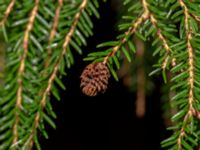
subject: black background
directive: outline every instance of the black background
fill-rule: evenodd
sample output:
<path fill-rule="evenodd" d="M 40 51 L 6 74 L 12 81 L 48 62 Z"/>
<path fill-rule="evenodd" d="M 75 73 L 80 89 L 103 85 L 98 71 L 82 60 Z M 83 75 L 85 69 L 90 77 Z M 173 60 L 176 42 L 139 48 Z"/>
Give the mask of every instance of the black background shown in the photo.
<path fill-rule="evenodd" d="M 118 149 L 123 150 L 160 150 L 160 142 L 166 135 L 165 127 L 161 116 L 162 114 L 160 107 L 160 84 L 156 84 L 156 88 L 152 96 L 147 98 L 146 114 L 144 118 L 140 119 L 135 116 L 135 94 L 129 92 L 123 85 L 121 81 L 117 82 L 111 77 L 107 92 L 105 94 L 94 97 L 89 97 L 85 96 L 81 93 L 79 76 L 87 63 L 82 61 L 82 58 L 86 56 L 86 54 L 95 50 L 96 45 L 107 40 L 114 40 L 117 34 L 116 29 L 116 12 L 111 6 L 111 2 L 106 3 L 101 3 L 100 11 L 101 17 L 100 19 L 93 18 L 94 22 L 94 36 L 89 38 L 87 47 L 83 48 L 84 53 L 81 57 L 75 53 L 75 63 L 72 68 L 65 71 L 69 74 L 62 79 L 66 86 L 66 91 L 60 91 L 61 101 L 59 102 L 51 98 L 56 113 L 58 117 L 55 121 L 57 126 L 56 130 L 55 130 L 48 126 L 46 127 L 49 134 L 49 139 L 47 140 L 42 137 L 40 138 L 41 144 L 43 150 L 57 149 L 58 150 L 114 150 Z M 155 82 L 159 83 L 160 79 Z"/>

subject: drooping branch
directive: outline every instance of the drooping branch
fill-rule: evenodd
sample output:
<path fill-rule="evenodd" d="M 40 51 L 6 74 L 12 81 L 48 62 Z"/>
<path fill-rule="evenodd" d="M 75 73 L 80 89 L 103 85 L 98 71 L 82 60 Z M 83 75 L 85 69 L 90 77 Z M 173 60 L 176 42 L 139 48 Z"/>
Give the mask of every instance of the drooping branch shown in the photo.
<path fill-rule="evenodd" d="M 184 20 L 185 24 L 186 38 L 187 43 L 188 59 L 189 68 L 188 69 L 189 74 L 188 81 L 189 90 L 188 97 L 188 110 L 184 118 L 183 122 L 185 122 L 181 129 L 180 135 L 179 136 L 177 140 L 178 148 L 179 149 L 177 150 L 182 149 L 182 143 L 181 141 L 182 139 L 185 135 L 186 134 L 184 129 L 187 124 L 187 123 L 192 116 L 194 111 L 195 110 L 193 106 L 194 98 L 194 59 L 193 61 L 194 57 L 193 50 L 191 43 L 192 37 L 192 29 L 190 29 L 189 20 L 189 15 L 190 17 L 189 11 L 186 5 L 183 1 L 184 0 L 178 0 L 178 1 L 184 12 L 184 16 L 185 16 Z"/>
<path fill-rule="evenodd" d="M 47 97 L 48 97 L 51 91 L 52 86 L 57 74 L 58 73 L 61 62 L 62 61 L 64 56 L 67 51 L 67 46 L 68 48 L 71 39 L 74 33 L 78 23 L 81 16 L 81 15 L 86 7 L 88 2 L 88 0 L 83 0 L 79 7 L 79 11 L 76 14 L 74 18 L 74 20 L 70 28 L 68 33 L 66 34 L 62 49 L 62 50 L 59 56 L 56 61 L 54 68 L 49 78 L 47 83 L 47 87 L 41 92 L 42 94 L 40 104 L 40 110 L 43 110 L 45 108 L 46 104 Z M 35 116 L 34 122 L 33 124 L 34 126 L 30 135 L 26 143 L 27 146 L 27 143 L 30 143 L 30 147 L 32 147 L 34 142 L 33 139 L 34 136 L 36 132 L 39 125 L 41 119 L 41 115 L 40 111 L 38 111 Z M 61 2 L 60 0 L 59 2 Z"/>
<path fill-rule="evenodd" d="M 16 106 L 15 117 L 16 117 L 15 120 L 13 127 L 13 136 L 14 136 L 12 144 L 13 142 L 13 144 L 17 143 L 18 139 L 18 126 L 20 121 L 19 112 L 21 108 L 22 110 L 22 104 L 23 86 L 23 76 L 25 72 L 25 63 L 28 52 L 28 50 L 29 36 L 33 26 L 35 18 L 36 17 L 39 5 L 39 0 L 35 0 L 35 4 L 30 15 L 29 19 L 24 35 L 22 49 L 23 47 L 23 53 L 21 59 L 19 68 L 17 78 L 17 82 L 18 86 L 17 93 L 16 103 L 15 108 Z"/>

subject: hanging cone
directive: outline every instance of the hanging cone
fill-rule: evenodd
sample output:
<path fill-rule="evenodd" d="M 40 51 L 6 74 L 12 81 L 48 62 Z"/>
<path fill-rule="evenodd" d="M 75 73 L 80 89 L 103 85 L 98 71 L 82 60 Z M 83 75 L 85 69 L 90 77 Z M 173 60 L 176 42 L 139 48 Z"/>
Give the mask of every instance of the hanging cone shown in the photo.
<path fill-rule="evenodd" d="M 97 63 L 88 65 L 83 71 L 80 77 L 81 78 L 81 82 L 80 87 L 82 88 L 82 92 L 86 95 L 91 96 L 95 96 L 100 93 L 104 93 L 106 91 L 108 83 L 108 80 L 110 76 L 110 73 L 106 65 L 101 62 Z"/>

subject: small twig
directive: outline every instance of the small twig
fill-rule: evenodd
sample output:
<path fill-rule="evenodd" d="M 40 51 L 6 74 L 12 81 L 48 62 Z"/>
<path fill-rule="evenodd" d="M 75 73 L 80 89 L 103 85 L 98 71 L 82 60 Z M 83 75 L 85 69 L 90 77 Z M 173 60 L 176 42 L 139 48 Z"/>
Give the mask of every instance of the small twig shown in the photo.
<path fill-rule="evenodd" d="M 60 65 L 61 62 L 67 50 L 67 48 L 72 37 L 75 31 L 77 25 L 79 21 L 81 15 L 83 11 L 87 5 L 88 0 L 83 0 L 79 8 L 79 10 L 76 14 L 74 18 L 73 24 L 72 24 L 70 29 L 65 38 L 65 39 L 61 53 L 56 61 L 56 63 L 53 72 L 51 74 L 49 79 L 48 80 L 47 87 L 44 89 L 40 103 L 40 107 L 42 111 L 44 109 L 46 105 L 46 101 L 47 97 L 50 93 L 51 91 L 52 85 L 56 77 L 56 75 L 58 72 Z M 26 143 L 31 143 L 30 144 L 31 149 L 32 148 L 34 141 L 33 142 L 33 137 L 39 125 L 40 120 L 41 116 L 41 113 L 39 112 L 37 112 L 35 116 L 34 122 L 34 126 L 32 131 Z M 25 144 L 27 145 L 29 144 Z"/>
<path fill-rule="evenodd" d="M 18 131 L 19 117 L 19 111 L 22 107 L 22 102 L 23 84 L 23 77 L 25 70 L 25 63 L 28 51 L 28 49 L 29 35 L 32 29 L 36 15 L 37 15 L 37 11 L 39 6 L 39 0 L 35 0 L 35 4 L 34 8 L 33 8 L 27 25 L 24 36 L 23 41 L 23 53 L 21 58 L 19 70 L 18 69 L 17 81 L 18 87 L 17 91 L 16 108 L 15 115 L 16 119 L 13 126 L 13 136 L 14 134 L 13 142 L 11 143 L 15 144 L 18 140 Z"/>
<path fill-rule="evenodd" d="M 149 15 L 149 13 L 147 9 L 146 10 L 144 6 L 144 8 L 144 11 L 141 16 L 137 18 L 137 20 L 133 23 L 131 27 L 129 27 L 128 31 L 125 32 L 125 37 L 121 39 L 119 44 L 118 45 L 113 47 L 111 52 L 104 58 L 103 63 L 105 64 L 107 63 L 109 58 L 114 56 L 116 53 L 121 47 L 126 41 L 127 43 L 127 36 L 133 34 L 141 24 L 141 22 L 142 24 L 144 20 L 148 19 Z M 145 0 L 141 1 L 143 2 L 143 5 L 146 6 L 147 4 Z"/>
<path fill-rule="evenodd" d="M 157 31 L 158 38 L 162 41 L 163 47 L 164 47 L 166 51 L 165 52 L 168 56 L 165 58 L 162 64 L 162 69 L 165 70 L 167 66 L 167 64 L 169 60 L 170 56 L 169 53 L 172 51 L 167 41 L 167 40 L 164 35 L 163 35 L 161 30 L 158 26 L 158 22 L 157 20 L 150 11 L 148 7 L 148 2 L 147 4 L 146 0 L 144 0 L 146 4 L 147 5 L 143 5 L 144 9 L 146 9 L 146 11 L 148 11 L 150 18 L 150 20 L 153 25 Z"/>
<path fill-rule="evenodd" d="M 52 53 L 52 48 L 50 46 L 52 42 L 55 37 L 57 28 L 58 27 L 59 19 L 60 12 L 63 5 L 63 0 L 58 0 L 58 5 L 55 12 L 54 20 L 52 28 L 50 32 L 48 44 L 48 54 L 47 58 L 45 62 L 45 67 L 47 68 L 49 65 L 49 59 Z"/>
<path fill-rule="evenodd" d="M 4 11 L 4 16 L 2 20 L 0 22 L 0 26 L 4 25 L 4 24 L 6 21 L 13 8 L 16 1 L 17 0 L 11 0 L 7 8 L 6 9 L 5 13 Z"/>

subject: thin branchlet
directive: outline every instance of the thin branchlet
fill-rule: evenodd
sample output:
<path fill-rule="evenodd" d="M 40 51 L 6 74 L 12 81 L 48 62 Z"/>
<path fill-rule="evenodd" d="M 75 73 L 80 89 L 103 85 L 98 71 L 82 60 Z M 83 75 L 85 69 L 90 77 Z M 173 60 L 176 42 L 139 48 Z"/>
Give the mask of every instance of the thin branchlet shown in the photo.
<path fill-rule="evenodd" d="M 1 21 L 0 19 L 0 26 L 4 25 L 8 17 L 13 9 L 14 5 L 16 1 L 17 0 L 11 0 L 7 8 L 6 9 L 5 13 L 4 11 L 4 15 L 2 19 Z"/>
<path fill-rule="evenodd" d="M 59 23 L 59 18 L 61 9 L 63 5 L 63 0 L 58 0 L 58 5 L 56 9 L 54 19 L 52 28 L 50 32 L 48 43 L 48 54 L 47 58 L 45 62 L 45 67 L 47 68 L 49 65 L 49 59 L 52 53 L 52 49 L 51 46 L 50 46 L 55 37 L 57 28 Z"/>
<path fill-rule="evenodd" d="M 162 44 L 166 51 L 164 52 L 168 55 L 167 56 L 164 60 L 162 64 L 162 69 L 165 70 L 167 66 L 168 60 L 169 62 L 170 55 L 169 55 L 172 50 L 171 49 L 168 43 L 166 38 L 165 37 L 162 33 L 162 30 L 159 28 L 157 19 L 156 19 L 152 13 L 150 11 L 148 7 L 148 4 L 146 0 L 144 0 L 143 4 L 143 8 L 148 12 L 150 20 L 153 25 L 157 31 L 158 38 L 162 41 Z"/>
<path fill-rule="evenodd" d="M 182 126 L 180 134 L 177 140 L 178 148 L 178 150 L 182 149 L 182 143 L 181 141 L 182 139 L 185 135 L 186 134 L 184 128 L 185 130 L 185 126 L 189 120 L 192 116 L 194 111 L 195 110 L 193 106 L 194 98 L 194 64 L 194 58 L 193 49 L 191 44 L 192 36 L 192 30 L 189 25 L 189 18 L 190 16 L 189 11 L 186 5 L 183 1 L 184 0 L 178 0 L 178 1 L 184 12 L 184 16 L 185 16 L 184 20 L 185 24 L 186 38 L 187 43 L 188 59 L 189 68 L 188 69 L 189 74 L 188 83 L 189 88 L 188 105 L 188 110 L 184 118 L 183 122 L 187 122 L 186 123 L 184 126 Z"/>
<path fill-rule="evenodd" d="M 113 47 L 111 52 L 104 58 L 103 63 L 105 64 L 107 63 L 109 58 L 114 56 L 116 53 L 121 47 L 126 41 L 127 43 L 127 36 L 130 35 L 134 34 L 139 26 L 147 19 L 148 19 L 149 15 L 148 11 L 146 11 L 148 10 L 144 8 L 144 10 L 141 16 L 136 19 L 136 22 L 135 20 L 130 28 L 129 26 L 129 28 L 125 33 L 124 39 L 123 37 L 119 42 L 119 44 Z M 147 4 L 145 0 L 142 1 L 143 5 L 145 5 L 146 7 Z"/>
<path fill-rule="evenodd" d="M 63 45 L 62 50 L 55 64 L 54 69 L 49 78 L 47 84 L 47 86 L 42 93 L 43 93 L 41 97 L 42 97 L 40 103 L 40 110 L 43 110 L 45 108 L 46 104 L 47 97 L 48 97 L 51 91 L 52 86 L 57 74 L 58 73 L 61 62 L 64 56 L 67 51 L 67 46 L 68 48 L 71 39 L 74 33 L 80 18 L 82 13 L 86 7 L 88 2 L 88 0 L 83 0 L 79 7 L 79 11 L 76 14 L 74 18 L 74 20 L 69 31 L 66 36 Z M 37 128 L 38 128 L 41 117 L 41 113 L 38 111 L 35 116 L 34 122 L 34 126 L 30 135 L 26 143 L 26 145 L 30 145 L 31 149 L 32 147 L 34 142 L 33 139 L 34 135 L 36 132 Z M 31 144 L 28 144 L 29 143 Z"/>
<path fill-rule="evenodd" d="M 22 55 L 18 72 L 17 79 L 18 88 L 17 91 L 16 106 L 15 104 L 16 109 L 15 114 L 15 121 L 13 127 L 13 144 L 17 143 L 18 139 L 18 134 L 19 116 L 19 112 L 22 107 L 22 102 L 23 84 L 23 76 L 25 72 L 25 63 L 28 51 L 29 36 L 33 26 L 35 18 L 36 17 L 39 5 L 39 0 L 35 0 L 35 4 L 34 7 L 31 12 L 27 26 L 25 32 L 23 40 L 23 44 L 22 46 L 23 50 L 23 54 Z"/>

